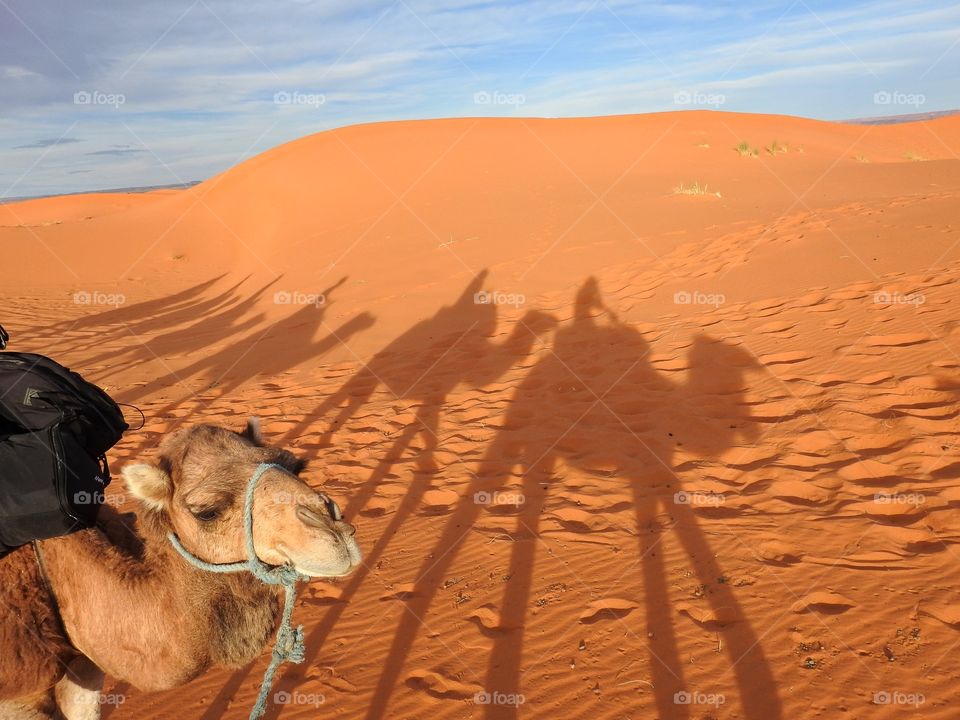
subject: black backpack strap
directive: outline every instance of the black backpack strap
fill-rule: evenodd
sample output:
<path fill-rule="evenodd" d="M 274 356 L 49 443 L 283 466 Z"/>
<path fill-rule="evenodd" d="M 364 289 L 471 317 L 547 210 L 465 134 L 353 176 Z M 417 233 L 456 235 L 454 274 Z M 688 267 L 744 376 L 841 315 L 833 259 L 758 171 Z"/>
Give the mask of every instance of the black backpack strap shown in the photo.
<path fill-rule="evenodd" d="M 59 604 L 48 575 L 40 546 L 39 540 L 35 540 L 30 543 L 32 546 L 38 569 L 42 582 L 47 593 L 54 611 L 55 618 L 62 631 L 66 635 L 66 627 L 61 614 Z"/>
<path fill-rule="evenodd" d="M 9 335 L 7 331 L 0 324 L 0 350 L 4 350 L 6 347 L 9 339 Z"/>

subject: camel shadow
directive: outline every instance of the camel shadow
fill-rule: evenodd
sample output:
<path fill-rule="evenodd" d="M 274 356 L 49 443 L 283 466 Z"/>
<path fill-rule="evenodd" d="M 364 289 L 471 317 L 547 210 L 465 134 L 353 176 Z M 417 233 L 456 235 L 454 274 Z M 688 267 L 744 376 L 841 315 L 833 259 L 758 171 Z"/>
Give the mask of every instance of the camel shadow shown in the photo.
<path fill-rule="evenodd" d="M 187 388 L 177 397 L 150 403 L 145 412 L 151 418 L 173 417 L 166 430 L 172 430 L 219 399 L 226 398 L 245 383 L 258 377 L 275 377 L 305 362 L 316 362 L 327 353 L 373 325 L 375 318 L 367 312 L 358 313 L 332 330 L 324 323 L 336 290 L 348 280 L 344 277 L 315 296 L 325 302 L 305 305 L 271 323 L 257 309 L 279 277 L 246 294 L 239 292 L 247 277 L 216 293 L 209 293 L 221 276 L 172 295 L 87 315 L 81 319 L 49 325 L 21 338 L 26 351 L 32 343 L 40 351 L 50 351 L 44 346 L 56 341 L 58 357 L 69 356 L 71 350 L 98 348 L 97 354 L 85 356 L 85 365 L 107 364 L 109 373 L 172 353 L 198 358 L 178 370 L 161 373 L 141 386 L 110 388 L 118 402 L 131 403 L 171 390 L 184 381 L 206 381 L 209 385 L 193 393 Z M 153 441 L 143 433 L 135 445 L 129 437 L 123 444 L 123 450 L 134 457 Z M 121 694 L 128 692 L 128 685 L 119 683 L 114 692 Z M 104 706 L 103 717 L 108 717 L 115 708 Z M 83 371 L 92 380 L 98 379 L 95 372 Z"/>
<path fill-rule="evenodd" d="M 696 337 L 688 352 L 689 381 L 680 385 L 664 376 L 650 361 L 650 345 L 641 334 L 604 307 L 596 281 L 591 278 L 578 291 L 572 321 L 556 329 L 551 351 L 535 364 L 516 388 L 499 432 L 487 449 L 470 484 L 415 576 L 415 588 L 402 614 L 366 715 L 367 720 L 387 718 L 390 699 L 420 628 L 470 529 L 484 513 L 503 510 L 488 504 L 518 465 L 521 470 L 522 502 L 517 506 L 500 617 L 482 691 L 510 696 L 522 694 L 524 633 L 546 504 L 564 482 L 556 478 L 558 461 L 589 474 L 598 461 L 611 468 L 631 494 L 639 541 L 638 558 L 645 590 L 646 633 L 637 634 L 621 619 L 633 636 L 644 635 L 658 716 L 688 719 L 692 707 L 677 701 L 678 695 L 689 691 L 678 646 L 661 543 L 667 531 L 675 535 L 707 591 L 702 600 L 724 636 L 724 646 L 740 691 L 744 717 L 753 720 L 781 718 L 782 710 L 769 665 L 754 631 L 724 577 L 692 507 L 672 469 L 677 449 L 702 457 L 715 457 L 741 438 L 752 440 L 756 434 L 743 402 L 744 375 L 754 364 L 747 352 L 703 335 Z M 517 705 L 483 705 L 486 719 L 517 718 Z M 666 531 L 658 526 L 658 512 L 673 519 Z"/>
<path fill-rule="evenodd" d="M 497 306 L 477 301 L 488 273 L 484 270 L 472 279 L 454 302 L 407 330 L 374 356 L 366 365 L 284 435 L 281 445 L 300 438 L 312 424 L 333 416 L 306 455 L 312 459 L 320 449 L 331 447 L 335 434 L 346 430 L 377 391 L 387 393 L 395 401 L 416 406 L 414 417 L 388 448 L 362 486 L 351 494 L 343 514 L 349 521 L 364 508 L 404 453 L 415 453 L 416 472 L 390 522 L 373 547 L 365 550 L 364 564 L 353 573 L 343 588 L 341 603 L 329 609 L 320 625 L 309 632 L 306 647 L 319 649 L 356 592 L 382 556 L 395 532 L 416 512 L 438 469 L 434 457 L 438 448 L 442 409 L 450 392 L 460 383 L 479 385 L 491 383 L 508 371 L 519 358 L 528 355 L 537 335 L 553 325 L 544 313 L 532 310 L 502 343 L 489 340 L 497 328 Z M 232 697 L 249 675 L 250 667 L 231 676 L 201 720 L 213 720 L 220 702 Z"/>

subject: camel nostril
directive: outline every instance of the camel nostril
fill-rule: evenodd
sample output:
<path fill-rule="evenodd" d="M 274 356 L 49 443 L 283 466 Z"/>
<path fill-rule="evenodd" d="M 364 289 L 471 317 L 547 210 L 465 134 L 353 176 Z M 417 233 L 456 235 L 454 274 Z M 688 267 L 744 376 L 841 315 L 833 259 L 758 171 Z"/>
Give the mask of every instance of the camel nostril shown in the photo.
<path fill-rule="evenodd" d="M 348 523 L 342 521 L 338 523 L 338 528 L 348 537 L 353 537 L 356 533 L 356 528 L 352 525 Z"/>
<path fill-rule="evenodd" d="M 305 524 L 312 527 L 326 527 L 326 522 L 324 517 L 312 509 L 304 505 L 298 505 L 296 511 L 297 517 Z"/>

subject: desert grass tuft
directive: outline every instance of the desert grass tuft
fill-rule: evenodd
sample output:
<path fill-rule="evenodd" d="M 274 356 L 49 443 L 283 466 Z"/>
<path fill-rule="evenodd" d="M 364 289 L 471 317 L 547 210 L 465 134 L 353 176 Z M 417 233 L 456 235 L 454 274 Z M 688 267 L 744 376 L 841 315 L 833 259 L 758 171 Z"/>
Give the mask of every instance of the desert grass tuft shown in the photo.
<path fill-rule="evenodd" d="M 701 185 L 699 181 L 696 181 L 689 185 L 681 182 L 680 184 L 674 187 L 673 194 L 690 195 L 703 195 L 712 194 L 718 197 L 722 196 L 717 192 L 710 193 L 706 184 Z"/>

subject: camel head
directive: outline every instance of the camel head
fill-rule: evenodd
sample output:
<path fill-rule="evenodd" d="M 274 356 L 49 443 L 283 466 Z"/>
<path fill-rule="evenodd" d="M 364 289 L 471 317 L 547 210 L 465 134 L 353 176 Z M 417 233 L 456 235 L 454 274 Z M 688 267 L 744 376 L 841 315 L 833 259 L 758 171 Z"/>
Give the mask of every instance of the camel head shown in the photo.
<path fill-rule="evenodd" d="M 256 484 L 253 499 L 253 545 L 258 558 L 269 565 L 292 564 L 299 573 L 314 577 L 339 577 L 349 574 L 362 559 L 355 537 L 355 527 L 343 521 L 338 505 L 325 494 L 314 491 L 298 477 L 306 463 L 283 449 L 264 446 L 257 421 L 253 419 L 242 434 L 206 424 L 177 431 L 161 442 L 158 463 L 129 465 L 122 470 L 129 491 L 140 500 L 146 515 L 166 532 L 175 532 L 183 546 L 197 557 L 211 563 L 227 563 L 245 560 L 244 505 L 249 480 L 261 462 L 284 467 L 267 470 Z"/>

